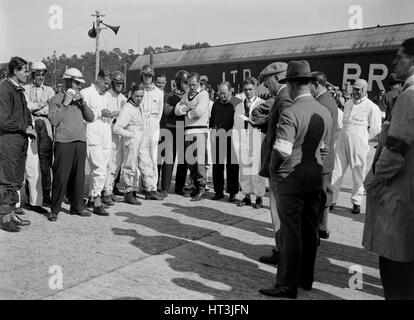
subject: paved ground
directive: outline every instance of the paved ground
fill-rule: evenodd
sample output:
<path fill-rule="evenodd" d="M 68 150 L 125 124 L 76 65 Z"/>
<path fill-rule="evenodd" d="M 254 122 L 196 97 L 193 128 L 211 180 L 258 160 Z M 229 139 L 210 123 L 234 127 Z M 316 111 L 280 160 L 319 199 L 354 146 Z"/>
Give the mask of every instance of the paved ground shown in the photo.
<path fill-rule="evenodd" d="M 270 253 L 274 239 L 268 209 L 239 208 L 225 200 L 220 202 L 205 200 L 195 203 L 176 195 L 170 195 L 166 200 L 158 202 L 144 201 L 142 206 L 133 208 L 121 202 L 110 209 L 111 217 L 93 216 L 89 218 L 73 217 L 62 211 L 56 224 L 49 222 L 45 217 L 29 211 L 27 216 L 33 224 L 16 235 L 0 231 L 0 299 L 238 299 L 268 299 L 258 293 L 258 289 L 271 285 L 274 281 L 276 268 L 259 263 L 257 259 L 263 254 Z M 336 208 L 330 217 L 331 239 L 323 241 L 319 250 L 316 267 L 316 281 L 313 292 L 299 292 L 299 299 L 383 299 L 376 257 L 361 248 L 364 214 L 353 216 L 350 212 L 350 171 L 348 173 Z M 360 266 L 363 270 L 362 289 L 349 289 L 349 282 L 353 274 L 348 269 L 354 265 Z M 52 266 L 61 266 L 63 285 L 61 290 L 52 288 L 59 274 Z M 264 204 L 268 206 L 268 197 Z"/>

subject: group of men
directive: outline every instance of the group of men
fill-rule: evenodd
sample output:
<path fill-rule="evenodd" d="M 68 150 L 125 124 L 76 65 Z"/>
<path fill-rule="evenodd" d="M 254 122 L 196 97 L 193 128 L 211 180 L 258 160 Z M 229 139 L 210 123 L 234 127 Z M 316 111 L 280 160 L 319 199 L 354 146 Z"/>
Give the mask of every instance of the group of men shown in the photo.
<path fill-rule="evenodd" d="M 171 93 L 164 93 L 166 78 L 163 74 L 156 77 L 152 65 L 144 66 L 141 73 L 141 84 L 132 86 L 128 99 L 122 94 L 125 78 L 121 72 L 100 71 L 95 82 L 89 88 L 81 89 L 85 82 L 80 70 L 68 68 L 63 77 L 65 89 L 56 94 L 44 84 L 45 67 L 40 61 L 31 65 L 32 84 L 26 86 L 29 74 L 28 63 L 17 56 L 9 62 L 9 77 L 0 84 L 0 224 L 3 230 L 17 232 L 30 222 L 21 218 L 19 190 L 27 177 L 30 209 L 47 215 L 50 221 L 56 221 L 63 201 L 70 203 L 70 215 L 90 216 L 84 205 L 91 207 L 96 215 L 108 215 L 106 208 L 119 199 L 114 195 L 115 181 L 119 179 L 117 186 L 123 193 L 125 202 L 135 206 L 141 204 L 135 195 L 142 190 L 148 200 L 161 200 L 168 196 L 176 162 L 175 193 L 199 202 L 206 197 L 207 163 L 213 163 L 214 200 L 223 200 L 225 187 L 231 201 L 243 206 L 252 205 L 251 195 L 255 195 L 254 208 L 262 208 L 267 178 L 270 188 L 270 210 L 275 236 L 275 246 L 272 255 L 261 257 L 259 261 L 278 265 L 276 281 L 272 287 L 259 290 L 263 294 L 276 297 L 296 298 L 298 287 L 308 290 L 312 289 L 316 256 L 319 238 L 329 238 L 328 219 L 329 209 L 336 201 L 346 169 L 350 165 L 353 178 L 352 213 L 359 214 L 364 190 L 364 181 L 369 142 L 381 132 L 381 111 L 367 96 L 368 83 L 360 78 L 352 85 L 352 98 L 345 103 L 342 121 L 338 119 L 339 107 L 327 88 L 328 80 L 325 73 L 311 70 L 307 61 L 275 62 L 266 67 L 260 74 L 260 79 L 272 95 L 266 102 L 257 96 L 258 79 L 251 77 L 244 79 L 242 95 L 233 96 L 230 83 L 224 82 L 217 87 L 217 99 L 213 100 L 206 84 L 201 81 L 199 74 L 180 70 L 175 77 L 175 86 Z M 395 63 L 400 65 L 399 78 L 406 82 L 404 98 L 390 98 L 397 107 L 387 116 L 386 127 L 380 134 L 381 147 L 377 152 L 366 193 L 375 192 L 374 197 L 386 206 L 380 218 L 388 221 L 393 209 L 404 210 L 398 220 L 408 219 L 405 232 L 412 227 L 412 206 L 402 208 L 401 199 L 411 188 L 411 183 L 395 186 L 391 196 L 387 197 L 388 183 L 403 169 L 408 172 L 407 155 L 411 155 L 412 138 L 408 136 L 407 122 L 412 121 L 411 111 L 405 110 L 404 117 L 396 112 L 411 102 L 412 85 L 410 81 L 414 73 L 413 42 L 411 38 L 403 44 Z M 368 225 L 364 234 L 364 246 L 383 256 L 380 261 L 381 277 L 387 281 L 387 294 L 403 289 L 392 282 L 391 265 L 403 261 L 401 272 L 409 278 L 412 274 L 413 246 L 406 246 L 407 240 L 403 235 L 395 239 L 375 217 L 376 213 L 367 208 Z M 185 186 L 188 170 L 194 187 L 187 193 Z M 235 198 L 241 188 L 244 197 L 240 202 Z M 50 203 L 50 213 L 41 206 Z M 372 200 L 367 203 L 373 207 L 380 205 Z M 377 174 L 383 175 L 380 180 L 374 180 Z M 392 248 L 387 252 L 387 240 Z M 396 248 L 391 244 L 399 244 L 402 248 Z"/>

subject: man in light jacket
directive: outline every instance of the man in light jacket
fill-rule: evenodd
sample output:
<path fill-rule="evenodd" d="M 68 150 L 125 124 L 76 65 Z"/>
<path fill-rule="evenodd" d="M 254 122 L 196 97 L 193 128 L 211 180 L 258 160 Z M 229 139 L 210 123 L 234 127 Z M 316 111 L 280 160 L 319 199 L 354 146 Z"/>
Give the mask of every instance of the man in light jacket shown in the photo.
<path fill-rule="evenodd" d="M 206 179 L 206 146 L 209 127 L 209 95 L 207 91 L 200 88 L 200 75 L 197 73 L 191 73 L 188 79 L 189 92 L 185 94 L 180 102 L 176 106 L 175 111 L 176 115 L 185 115 L 185 161 L 187 162 L 190 173 L 196 187 L 191 194 L 192 201 L 199 201 L 203 199 L 205 195 Z M 189 151 L 194 151 L 195 157 L 192 157 L 193 153 Z"/>

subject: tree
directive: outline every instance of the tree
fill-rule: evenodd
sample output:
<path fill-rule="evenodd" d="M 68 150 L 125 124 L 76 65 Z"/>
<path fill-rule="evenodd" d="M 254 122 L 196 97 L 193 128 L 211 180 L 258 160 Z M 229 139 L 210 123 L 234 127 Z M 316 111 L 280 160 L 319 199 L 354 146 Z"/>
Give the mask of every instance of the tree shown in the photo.
<path fill-rule="evenodd" d="M 194 44 L 183 44 L 181 49 L 184 50 L 192 49 L 203 48 L 210 47 L 210 44 L 206 42 L 201 42 L 203 43 L 198 42 Z"/>

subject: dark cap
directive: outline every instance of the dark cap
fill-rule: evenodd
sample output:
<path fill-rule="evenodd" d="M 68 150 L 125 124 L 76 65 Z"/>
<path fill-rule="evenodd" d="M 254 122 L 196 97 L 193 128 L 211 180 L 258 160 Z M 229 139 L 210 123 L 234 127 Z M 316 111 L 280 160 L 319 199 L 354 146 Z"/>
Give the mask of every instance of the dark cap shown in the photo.
<path fill-rule="evenodd" d="M 277 74 L 283 72 L 285 72 L 287 69 L 287 63 L 283 62 L 274 62 L 263 69 L 261 73 L 260 71 L 259 78 L 262 79 L 263 79 L 268 76 Z"/>
<path fill-rule="evenodd" d="M 279 83 L 284 83 L 289 80 L 303 79 L 307 79 L 310 81 L 314 80 L 313 79 L 310 68 L 309 63 L 305 60 L 293 60 L 288 63 L 286 77 L 285 79 L 279 80 Z"/>

